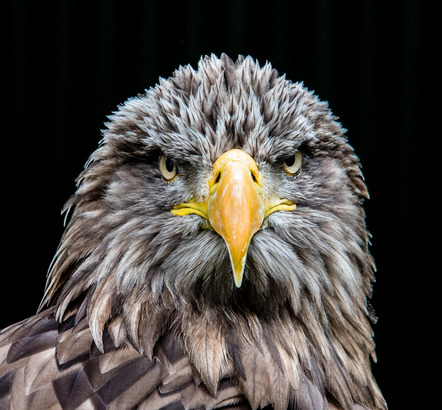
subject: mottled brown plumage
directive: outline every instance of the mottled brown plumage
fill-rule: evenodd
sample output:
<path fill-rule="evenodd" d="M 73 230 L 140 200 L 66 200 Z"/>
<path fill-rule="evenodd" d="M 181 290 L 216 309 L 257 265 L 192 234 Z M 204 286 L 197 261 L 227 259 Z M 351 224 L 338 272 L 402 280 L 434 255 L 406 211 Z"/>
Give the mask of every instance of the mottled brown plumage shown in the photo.
<path fill-rule="evenodd" d="M 371 296 L 374 264 L 367 248 L 368 240 L 362 203 L 368 195 L 355 154 L 344 136 L 344 131 L 327 106 L 301 84 L 288 81 L 267 64 L 261 67 L 249 57 L 232 61 L 226 56 L 201 58 L 197 71 L 186 65 L 142 95 L 127 101 L 110 117 L 101 145 L 92 155 L 78 181 L 78 189 L 65 207 L 69 222 L 49 272 L 46 290 L 39 314 L 0 332 L 0 408 L 187 408 L 208 408 L 383 409 L 387 407 L 371 373 L 370 358 L 376 359 L 370 321 L 375 319 L 366 299 Z M 226 179 L 234 162 L 251 194 L 239 193 L 243 205 L 229 208 L 226 217 L 219 214 L 221 192 L 236 201 L 236 186 Z M 255 212 L 245 258 L 237 261 L 235 240 L 249 207 L 263 209 Z M 231 214 L 243 216 L 236 223 L 218 228 L 219 217 L 225 223 Z"/>

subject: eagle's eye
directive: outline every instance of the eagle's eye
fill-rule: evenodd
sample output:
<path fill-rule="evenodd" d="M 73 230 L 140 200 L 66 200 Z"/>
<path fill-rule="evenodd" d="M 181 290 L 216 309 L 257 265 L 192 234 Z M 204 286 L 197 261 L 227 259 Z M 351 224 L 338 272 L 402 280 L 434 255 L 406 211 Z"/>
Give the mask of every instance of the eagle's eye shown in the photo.
<path fill-rule="evenodd" d="M 159 168 L 162 175 L 166 182 L 171 182 L 178 174 L 177 167 L 174 161 L 164 155 L 160 155 L 159 160 Z"/>
<path fill-rule="evenodd" d="M 291 176 L 298 176 L 301 170 L 302 160 L 302 154 L 299 150 L 289 157 L 284 161 L 283 168 L 286 173 Z"/>

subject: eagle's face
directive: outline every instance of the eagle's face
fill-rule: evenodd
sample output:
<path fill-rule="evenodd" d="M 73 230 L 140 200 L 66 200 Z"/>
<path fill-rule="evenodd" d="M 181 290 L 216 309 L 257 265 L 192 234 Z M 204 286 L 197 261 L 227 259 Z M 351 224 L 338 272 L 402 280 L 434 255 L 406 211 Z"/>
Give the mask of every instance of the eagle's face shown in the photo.
<path fill-rule="evenodd" d="M 370 320 L 375 318 L 366 301 L 371 293 L 374 264 L 367 248 L 368 238 L 361 201 L 368 196 L 354 151 L 345 138 L 344 131 L 327 106 L 301 84 L 288 81 L 267 64 L 261 67 L 250 58 L 231 59 L 211 57 L 201 59 L 197 70 L 182 66 L 173 76 L 138 97 L 130 99 L 110 117 L 101 145 L 92 155 L 78 181 L 78 189 L 65 206 L 70 219 L 50 271 L 43 303 L 53 303 L 57 321 L 73 316 L 74 324 L 87 323 L 95 345 L 104 354 L 106 339 L 117 348 L 132 346 L 149 360 L 161 356 L 167 340 L 174 340 L 187 364 L 184 369 L 192 369 L 213 398 L 223 380 L 233 380 L 254 409 L 274 402 L 276 408 L 286 408 L 293 399 L 301 408 L 320 408 L 328 399 L 350 409 L 353 402 L 383 409 L 383 400 L 371 374 L 369 356 L 375 357 Z"/>
<path fill-rule="evenodd" d="M 58 314 L 60 318 L 70 307 L 83 301 L 80 311 L 89 315 L 93 332 L 99 334 L 106 322 L 119 312 L 131 309 L 130 317 L 142 314 L 136 306 L 192 306 L 197 310 L 212 307 L 234 312 L 251 312 L 272 316 L 282 307 L 290 309 L 301 321 L 310 318 L 325 324 L 350 312 L 366 319 L 366 297 L 370 292 L 373 263 L 368 251 L 362 199 L 367 193 L 353 149 L 347 144 L 342 127 L 335 120 L 327 106 L 300 84 L 287 81 L 268 65 L 261 68 L 251 59 L 229 60 L 212 57 L 201 60 L 198 71 L 186 66 L 145 94 L 129 100 L 111 116 L 100 147 L 92 156 L 79 180 L 79 188 L 67 205 L 71 218 L 49 275 L 45 302 L 58 297 Z"/>

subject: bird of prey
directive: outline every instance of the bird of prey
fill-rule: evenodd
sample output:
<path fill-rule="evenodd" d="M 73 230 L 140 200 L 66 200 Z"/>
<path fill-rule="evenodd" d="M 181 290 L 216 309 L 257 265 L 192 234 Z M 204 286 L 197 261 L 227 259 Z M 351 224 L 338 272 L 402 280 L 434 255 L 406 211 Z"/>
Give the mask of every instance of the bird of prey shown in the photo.
<path fill-rule="evenodd" d="M 0 335 L 0 408 L 23 409 L 133 409 L 386 409 L 386 404 L 370 370 L 375 353 L 371 323 L 376 319 L 369 303 L 374 279 L 374 262 L 368 250 L 369 239 L 362 202 L 368 195 L 354 150 L 347 142 L 345 131 L 327 105 L 301 83 L 290 82 L 268 63 L 261 65 L 253 58 L 240 56 L 235 61 L 224 55 L 202 57 L 196 69 L 185 65 L 144 93 L 125 101 L 109 118 L 100 143 L 77 180 L 78 188 L 65 206 L 68 222 L 48 274 L 45 292 L 38 314 L 3 330 Z"/>

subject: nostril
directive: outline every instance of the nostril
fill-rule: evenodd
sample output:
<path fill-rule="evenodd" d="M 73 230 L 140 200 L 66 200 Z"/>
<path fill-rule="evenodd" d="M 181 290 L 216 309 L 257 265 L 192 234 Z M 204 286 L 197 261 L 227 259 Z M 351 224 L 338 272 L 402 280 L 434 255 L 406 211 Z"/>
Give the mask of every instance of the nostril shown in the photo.
<path fill-rule="evenodd" d="M 251 175 L 253 182 L 257 183 L 257 181 L 258 183 L 257 178 L 254 172 L 252 171 L 251 170 Z"/>
<path fill-rule="evenodd" d="M 219 182 L 220 181 L 221 173 L 222 172 L 218 172 L 217 176 L 215 180 L 215 184 Z"/>

